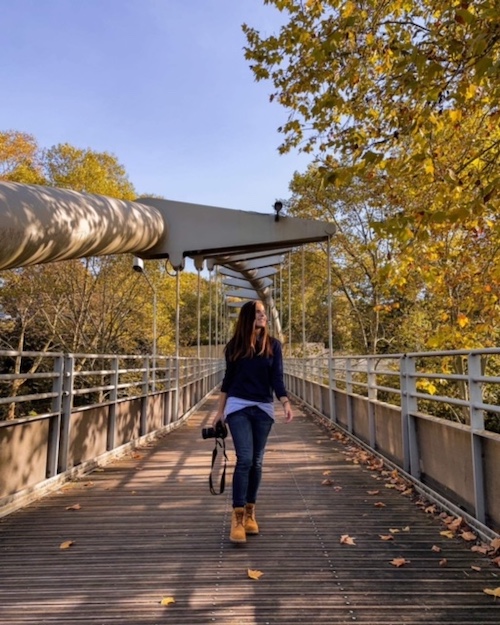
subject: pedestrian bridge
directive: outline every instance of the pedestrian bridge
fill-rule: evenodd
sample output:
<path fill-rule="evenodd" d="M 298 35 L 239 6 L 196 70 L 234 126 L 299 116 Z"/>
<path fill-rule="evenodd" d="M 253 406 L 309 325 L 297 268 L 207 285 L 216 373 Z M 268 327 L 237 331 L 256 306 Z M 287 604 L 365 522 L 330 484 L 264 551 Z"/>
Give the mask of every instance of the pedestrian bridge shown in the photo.
<path fill-rule="evenodd" d="M 410 362 L 402 360 L 403 407 L 373 398 L 375 390 L 388 392 L 388 361 L 380 368 L 365 359 L 328 363 L 323 359 L 287 362 L 286 382 L 293 398 L 295 419 L 288 425 L 278 419 L 268 446 L 258 512 L 261 534 L 236 547 L 229 542 L 230 486 L 219 496 L 211 496 L 208 483 L 214 441 L 201 439 L 201 428 L 209 425 L 216 409 L 222 362 L 181 359 L 160 364 L 154 393 L 138 392 L 135 398 L 123 399 L 124 386 L 134 384 L 134 373 L 115 358 L 114 368 L 96 362 L 96 377 L 74 364 L 75 356 L 54 357 L 56 375 L 49 377 L 54 389 L 60 389 L 60 408 L 43 416 L 0 422 L 0 459 L 3 517 L 0 521 L 0 621 L 5 624 L 151 624 L 169 622 L 178 624 L 353 623 L 385 624 L 395 623 L 498 624 L 500 604 L 493 594 L 500 588 L 499 489 L 500 435 L 461 426 L 414 411 L 415 391 L 411 390 Z M 111 399 L 79 406 L 70 403 L 69 384 L 87 399 L 98 392 L 97 378 Z M 231 445 L 228 441 L 229 475 L 235 462 Z M 368 393 L 360 394 L 363 366 Z M 39 398 L 57 406 L 57 396 Z M 87 383 L 86 391 L 74 381 L 79 377 Z M 115 389 L 109 389 L 108 379 L 114 379 Z M 217 463 L 216 486 L 222 466 Z"/>
<path fill-rule="evenodd" d="M 83 625 L 226 624 L 363 623 L 372 625 L 438 623 L 452 625 L 500 622 L 500 436 L 490 424 L 498 424 L 499 350 L 347 357 L 332 353 L 330 252 L 331 224 L 286 218 L 258 215 L 142 197 L 141 204 L 59 190 L 0 182 L 0 269 L 92 255 L 131 253 L 143 258 L 167 258 L 178 273 L 187 255 L 198 267 L 218 265 L 241 297 L 261 299 L 270 310 L 276 335 L 282 332 L 269 279 L 275 264 L 294 246 L 320 241 L 327 246 L 329 347 L 326 357 L 287 360 L 285 374 L 296 417 L 291 424 L 276 423 L 268 448 L 257 512 L 262 533 L 241 546 L 229 544 L 230 487 L 221 496 L 212 496 L 207 485 L 214 440 L 201 440 L 200 429 L 211 422 L 225 363 L 215 358 L 180 358 L 176 336 L 176 357 L 126 355 L 0 352 L 7 365 L 0 374 L 0 409 L 7 418 L 0 423 L 0 623 L 7 625 Z M 27 373 L 22 360 L 43 361 L 36 373 Z M 228 440 L 229 474 L 235 460 Z M 450 374 L 450 360 L 461 365 Z"/>

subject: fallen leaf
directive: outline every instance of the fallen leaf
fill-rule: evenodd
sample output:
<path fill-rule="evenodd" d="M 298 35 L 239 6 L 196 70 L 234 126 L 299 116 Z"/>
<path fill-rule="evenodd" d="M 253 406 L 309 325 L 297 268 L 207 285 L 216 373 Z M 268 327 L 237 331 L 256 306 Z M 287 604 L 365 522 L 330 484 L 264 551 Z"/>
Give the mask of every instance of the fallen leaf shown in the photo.
<path fill-rule="evenodd" d="M 175 603 L 175 601 L 174 597 L 170 597 L 170 596 L 168 597 L 163 597 L 161 600 L 160 605 L 165 606 Z"/>
<path fill-rule="evenodd" d="M 400 530 L 396 528 L 391 528 L 390 527 L 389 532 L 393 534 L 401 532 L 400 531 Z"/>
<path fill-rule="evenodd" d="M 492 559 L 492 563 L 497 564 L 500 568 L 500 556 L 497 557 Z"/>
<path fill-rule="evenodd" d="M 426 506 L 425 511 L 427 513 L 434 513 L 438 510 L 437 509 L 435 505 L 431 505 L 427 507 Z"/>
<path fill-rule="evenodd" d="M 452 531 L 457 531 L 461 526 L 463 522 L 462 516 L 457 518 L 450 521 L 452 522 L 447 523 L 448 528 Z"/>
<path fill-rule="evenodd" d="M 455 537 L 455 534 L 452 532 L 448 530 L 440 532 L 440 535 L 451 539 Z"/>
<path fill-rule="evenodd" d="M 340 543 L 342 544 L 355 545 L 355 539 L 346 534 L 347 535 L 342 535 L 340 539 Z"/>
<path fill-rule="evenodd" d="M 478 572 L 482 570 L 481 567 L 473 565 L 471 565 L 471 569 L 475 571 L 479 571 Z"/>
<path fill-rule="evenodd" d="M 378 490 L 371 490 L 367 491 L 367 494 L 372 495 L 376 495 L 380 493 L 380 491 Z"/>
<path fill-rule="evenodd" d="M 390 484 L 386 483 L 385 486 L 385 488 L 392 489 L 396 488 L 394 484 Z"/>
<path fill-rule="evenodd" d="M 490 550 L 487 546 L 483 545 L 479 546 L 480 545 L 475 545 L 471 547 L 471 551 L 479 553 L 483 555 L 484 555 L 488 554 Z"/>
<path fill-rule="evenodd" d="M 326 475 L 330 475 L 331 474 L 331 470 L 324 470 L 322 474 L 326 476 Z"/>
<path fill-rule="evenodd" d="M 402 528 L 402 531 L 405 532 L 410 532 L 410 526 L 404 526 L 406 527 Z"/>
<path fill-rule="evenodd" d="M 477 535 L 476 535 L 472 532 L 468 531 L 470 532 L 461 532 L 460 535 L 461 538 L 466 541 L 472 541 L 477 540 Z"/>
<path fill-rule="evenodd" d="M 435 545 L 434 544 L 431 550 L 436 553 L 440 553 L 442 550 L 439 546 Z"/>
<path fill-rule="evenodd" d="M 68 540 L 61 543 L 59 548 L 63 550 L 70 548 L 73 544 L 74 546 L 74 541 L 70 540 Z"/>
<path fill-rule="evenodd" d="M 500 550 L 500 538 L 496 538 L 491 541 L 490 546 L 492 547 L 495 552 Z"/>
<path fill-rule="evenodd" d="M 334 486 L 333 489 L 335 492 L 339 492 L 341 491 L 343 487 L 341 486 Z"/>
<path fill-rule="evenodd" d="M 375 505 L 373 506 L 381 508 L 383 507 L 386 507 L 386 504 L 382 502 L 377 502 L 373 504 Z"/>
<path fill-rule="evenodd" d="M 264 573 L 258 570 L 256 570 L 248 569 L 247 572 L 248 577 L 251 579 L 255 580 L 259 580 L 260 578 Z"/>
<path fill-rule="evenodd" d="M 448 561 L 446 560 L 448 559 L 444 558 L 443 559 L 439 561 L 439 566 L 447 566 Z"/>
<path fill-rule="evenodd" d="M 330 479 L 326 479 L 322 481 L 322 485 L 329 486 L 331 486 L 333 483 L 334 482 Z"/>
<path fill-rule="evenodd" d="M 394 540 L 394 536 L 390 534 L 388 535 L 379 535 L 381 539 L 381 540 L 386 541 Z"/>
<path fill-rule="evenodd" d="M 389 562 L 392 564 L 392 565 L 398 568 L 405 565 L 406 564 L 410 563 L 410 561 L 405 559 L 405 558 L 400 557 L 402 558 L 396 558 Z"/>
<path fill-rule="evenodd" d="M 402 495 L 408 496 L 413 494 L 413 492 L 414 492 L 412 488 L 406 488 L 402 493 Z"/>
<path fill-rule="evenodd" d="M 80 510 L 81 508 L 80 504 L 74 504 L 74 505 L 66 507 L 66 510 L 70 511 L 71 510 Z"/>
<path fill-rule="evenodd" d="M 488 589 L 490 588 L 483 589 L 483 593 L 484 591 L 485 593 L 493 596 L 496 598 L 500 597 L 500 587 L 495 588 L 497 589 Z"/>

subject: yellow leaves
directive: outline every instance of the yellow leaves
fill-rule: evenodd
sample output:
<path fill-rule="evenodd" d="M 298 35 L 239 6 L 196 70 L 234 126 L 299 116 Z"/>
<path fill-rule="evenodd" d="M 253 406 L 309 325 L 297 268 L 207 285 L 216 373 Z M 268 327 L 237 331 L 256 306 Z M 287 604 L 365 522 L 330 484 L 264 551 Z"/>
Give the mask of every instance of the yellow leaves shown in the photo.
<path fill-rule="evenodd" d="M 428 158 L 424 160 L 423 165 L 424 171 L 428 174 L 432 176 L 434 176 L 435 169 L 434 164 L 432 159 Z"/>
<path fill-rule="evenodd" d="M 255 580 L 259 580 L 264 574 L 264 573 L 258 570 L 249 569 L 248 568 L 247 573 L 248 578 Z"/>
<path fill-rule="evenodd" d="M 455 535 L 452 531 L 446 530 L 440 532 L 440 535 L 445 537 L 451 539 L 455 537 Z"/>
<path fill-rule="evenodd" d="M 498 587 L 494 589 L 487 588 L 483 589 L 483 592 L 489 595 L 491 595 L 495 597 L 495 599 L 498 598 L 500 598 L 500 587 Z"/>
<path fill-rule="evenodd" d="M 66 507 L 66 510 L 69 511 L 77 511 L 81 509 L 81 505 L 77 503 L 71 506 Z"/>
<path fill-rule="evenodd" d="M 469 324 L 469 320 L 467 316 L 462 313 L 459 313 L 457 317 L 457 322 L 461 329 L 465 327 Z"/>
<path fill-rule="evenodd" d="M 342 18 L 345 19 L 351 17 L 354 13 L 356 9 L 356 5 L 353 1 L 348 1 L 345 6 L 344 10 L 342 13 Z"/>
<path fill-rule="evenodd" d="M 453 123 L 457 123 L 461 121 L 462 119 L 462 111 L 460 110 L 449 110 L 448 112 L 450 119 Z"/>
<path fill-rule="evenodd" d="M 66 550 L 68 549 L 75 544 L 74 541 L 70 540 L 68 540 L 63 542 L 62 542 L 59 547 L 62 550 Z"/>
<path fill-rule="evenodd" d="M 468 85 L 468 86 L 465 93 L 465 100 L 469 100 L 474 98 L 477 92 L 477 85 L 476 85 L 472 83 Z"/>
<path fill-rule="evenodd" d="M 165 606 L 167 606 L 175 603 L 175 598 L 170 596 L 165 596 L 167 597 L 163 597 L 160 602 L 160 605 Z"/>

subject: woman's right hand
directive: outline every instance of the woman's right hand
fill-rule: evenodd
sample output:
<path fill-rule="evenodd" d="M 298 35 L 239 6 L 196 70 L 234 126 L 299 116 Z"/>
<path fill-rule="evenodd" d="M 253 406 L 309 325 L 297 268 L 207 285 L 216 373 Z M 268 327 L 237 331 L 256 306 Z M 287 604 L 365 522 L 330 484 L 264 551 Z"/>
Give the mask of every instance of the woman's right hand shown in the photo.
<path fill-rule="evenodd" d="M 212 427 L 216 427 L 217 422 L 223 420 L 224 415 L 221 413 L 217 412 L 213 419 L 212 423 Z"/>

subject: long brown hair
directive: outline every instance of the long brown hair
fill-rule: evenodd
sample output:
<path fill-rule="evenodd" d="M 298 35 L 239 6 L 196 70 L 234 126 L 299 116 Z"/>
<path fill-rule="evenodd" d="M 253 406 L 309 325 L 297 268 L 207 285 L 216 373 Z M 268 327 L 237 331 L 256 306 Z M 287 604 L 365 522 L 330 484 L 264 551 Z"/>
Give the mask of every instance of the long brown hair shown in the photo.
<path fill-rule="evenodd" d="M 255 329 L 256 309 L 257 302 L 253 301 L 248 301 L 241 307 L 233 337 L 226 346 L 225 351 L 229 361 L 235 361 L 241 358 L 265 355 L 267 357 L 272 356 L 272 346 L 271 337 L 268 331 L 267 324 L 262 328 Z"/>

